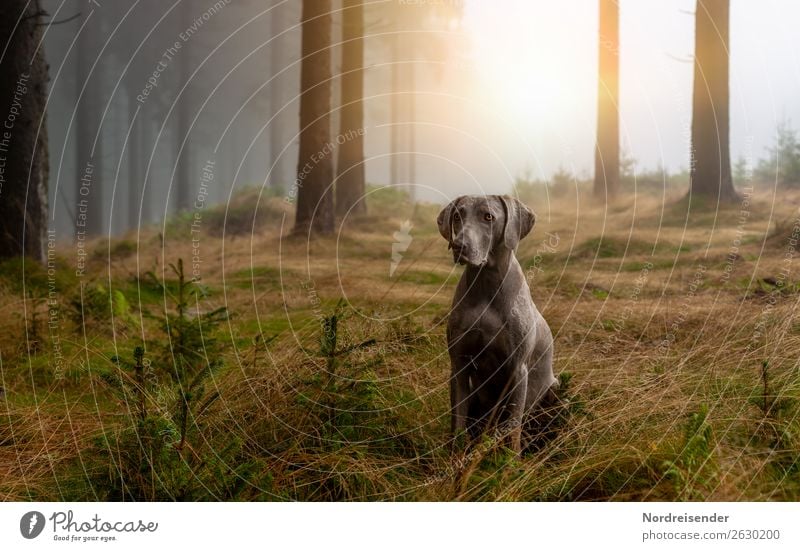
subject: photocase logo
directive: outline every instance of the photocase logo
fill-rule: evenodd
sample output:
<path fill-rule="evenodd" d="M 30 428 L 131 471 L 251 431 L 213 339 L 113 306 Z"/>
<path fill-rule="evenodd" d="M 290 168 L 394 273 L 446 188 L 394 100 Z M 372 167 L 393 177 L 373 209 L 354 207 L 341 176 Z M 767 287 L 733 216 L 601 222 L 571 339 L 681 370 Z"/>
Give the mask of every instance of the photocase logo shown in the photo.
<path fill-rule="evenodd" d="M 392 277 L 403 258 L 403 254 L 409 247 L 413 239 L 410 234 L 410 232 L 412 225 L 408 219 L 401 224 L 400 230 L 393 233 L 394 242 L 392 245 L 392 258 L 389 272 L 389 276 Z"/>
<path fill-rule="evenodd" d="M 20 521 L 20 531 L 23 537 L 27 539 L 33 539 L 40 535 L 45 526 L 45 516 L 40 512 L 34 510 L 23 515 Z"/>

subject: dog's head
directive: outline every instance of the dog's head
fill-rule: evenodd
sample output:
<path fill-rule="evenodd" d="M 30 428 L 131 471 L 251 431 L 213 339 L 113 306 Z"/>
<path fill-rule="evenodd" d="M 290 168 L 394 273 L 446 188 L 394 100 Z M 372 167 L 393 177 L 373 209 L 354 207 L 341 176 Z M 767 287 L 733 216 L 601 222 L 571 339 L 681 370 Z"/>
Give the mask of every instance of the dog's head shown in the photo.
<path fill-rule="evenodd" d="M 526 206 L 515 198 L 497 195 L 487 196 L 461 196 L 449 203 L 439 214 L 437 220 L 440 233 L 448 242 L 453 252 L 454 262 L 478 267 L 487 263 L 497 248 L 503 246 L 514 252 L 520 240 L 530 233 L 535 223 L 535 214 Z"/>

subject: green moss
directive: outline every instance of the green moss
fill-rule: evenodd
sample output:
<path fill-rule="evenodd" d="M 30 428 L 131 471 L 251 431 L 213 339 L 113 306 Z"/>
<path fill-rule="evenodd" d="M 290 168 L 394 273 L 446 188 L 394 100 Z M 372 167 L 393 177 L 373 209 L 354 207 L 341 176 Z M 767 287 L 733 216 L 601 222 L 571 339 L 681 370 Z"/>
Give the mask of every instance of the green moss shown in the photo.
<path fill-rule="evenodd" d="M 45 296 L 50 289 L 50 285 L 54 285 L 53 289 L 58 292 L 62 292 L 75 288 L 78 281 L 73 270 L 66 268 L 67 263 L 61 256 L 56 256 L 54 260 L 56 268 L 50 280 L 48 274 L 48 270 L 44 265 L 30 258 L 16 257 L 0 261 L 0 282 L 15 293 L 22 292 L 23 288 L 37 296 Z"/>
<path fill-rule="evenodd" d="M 397 278 L 397 280 L 402 282 L 423 285 L 441 285 L 453 281 L 457 281 L 459 275 L 451 273 L 440 273 L 429 271 L 420 271 L 410 270 L 401 274 Z"/>
<path fill-rule="evenodd" d="M 279 289 L 282 281 L 286 284 L 297 281 L 297 275 L 293 272 L 284 269 L 283 272 L 277 267 L 265 266 L 255 266 L 251 268 L 247 268 L 234 272 L 230 277 L 226 278 L 226 283 L 238 288 L 247 289 L 254 287 L 258 289 L 271 288 Z"/>
<path fill-rule="evenodd" d="M 582 258 L 614 258 L 641 255 L 651 255 L 655 254 L 687 252 L 691 250 L 690 245 L 685 243 L 679 245 L 675 245 L 662 241 L 655 243 L 637 239 L 624 239 L 606 236 L 589 239 L 571 251 L 570 256 Z"/>

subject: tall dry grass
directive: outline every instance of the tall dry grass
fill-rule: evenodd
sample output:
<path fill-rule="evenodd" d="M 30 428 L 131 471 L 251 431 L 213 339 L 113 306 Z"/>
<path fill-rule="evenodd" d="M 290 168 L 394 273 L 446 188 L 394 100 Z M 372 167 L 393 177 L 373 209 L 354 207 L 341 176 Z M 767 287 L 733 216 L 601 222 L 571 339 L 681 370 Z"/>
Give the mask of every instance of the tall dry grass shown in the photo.
<path fill-rule="evenodd" d="M 345 221 L 339 235 L 310 242 L 287 233 L 291 222 L 278 198 L 237 202 L 237 216 L 267 213 L 252 232 L 237 231 L 223 239 L 218 213 L 201 243 L 202 277 L 194 314 L 226 306 L 232 317 L 215 333 L 224 367 L 208 384 L 217 398 L 193 418 L 187 450 L 177 450 L 167 436 L 160 467 L 148 470 L 150 495 L 157 499 L 442 500 L 788 500 L 800 496 L 798 423 L 800 327 L 795 316 L 798 302 L 797 259 L 792 242 L 798 196 L 755 194 L 738 206 L 717 210 L 681 202 L 679 197 L 629 196 L 607 208 L 582 194 L 532 204 L 538 215 L 537 227 L 518 252 L 537 303 L 556 335 L 555 369 L 566 386 L 557 429 L 540 448 L 518 459 L 489 439 L 455 456 L 448 449 L 448 371 L 444 324 L 458 274 L 435 227 L 436 206 L 409 204 L 402 195 L 374 192 L 368 217 Z M 133 420 L 136 408 L 111 384 L 121 368 L 111 357 L 128 357 L 142 340 L 149 351 L 166 341 L 159 327 L 172 311 L 162 291 L 147 285 L 145 270 L 168 279 L 167 263 L 193 256 L 188 229 L 176 220 L 165 235 L 149 229 L 138 242 L 96 243 L 87 284 L 106 293 L 122 292 L 130 305 L 63 317 L 59 328 L 65 368 L 55 377 L 53 341 L 43 323 L 49 307 L 17 285 L 18 265 L 0 269 L 0 309 L 25 314 L 3 316 L 0 424 L 0 495 L 4 499 L 127 499 L 134 495 L 127 457 L 142 437 Z M 149 411 L 169 427 L 174 415 L 162 380 L 145 389 Z M 58 283 L 58 304 L 64 314 L 78 294 L 78 282 L 66 277 Z M 392 247 L 407 220 L 412 238 L 391 277 Z M 325 322 L 337 314 L 336 344 L 325 344 Z M 43 293 L 41 274 L 31 268 L 31 287 Z M 59 262 L 68 269 L 71 257 L 63 252 Z"/>

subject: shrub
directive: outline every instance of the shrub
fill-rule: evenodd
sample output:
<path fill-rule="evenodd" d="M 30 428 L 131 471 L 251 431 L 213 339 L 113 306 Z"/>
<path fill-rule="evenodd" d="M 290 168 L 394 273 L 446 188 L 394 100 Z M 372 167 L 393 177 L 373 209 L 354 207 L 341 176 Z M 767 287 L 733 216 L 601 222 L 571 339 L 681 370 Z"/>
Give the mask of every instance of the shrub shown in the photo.
<path fill-rule="evenodd" d="M 664 476 L 672 481 L 674 489 L 679 499 L 702 499 L 701 490 L 708 487 L 714 475 L 711 463 L 713 449 L 712 436 L 712 427 L 707 423 L 708 407 L 703 405 L 698 412 L 692 413 L 685 426 L 684 433 L 684 442 L 681 450 L 675 459 L 663 461 Z"/>
<path fill-rule="evenodd" d="M 149 277 L 153 279 L 172 302 L 172 309 L 164 313 L 162 328 L 164 340 L 153 342 L 154 362 L 146 355 L 144 346 L 135 346 L 131 361 L 119 356 L 111 358 L 115 369 L 102 374 L 102 379 L 121 405 L 123 422 L 105 431 L 94 443 L 88 480 L 90 487 L 83 490 L 98 499 L 121 500 L 156 500 L 239 499 L 247 489 L 271 487 L 271 475 L 262 463 L 245 452 L 241 439 L 226 432 L 194 438 L 194 434 L 204 432 L 200 421 L 219 395 L 215 392 L 207 393 L 205 380 L 222 367 L 219 349 L 212 335 L 217 324 L 226 319 L 227 309 L 221 308 L 193 317 L 189 316 L 189 299 L 201 290 L 198 286 L 185 278 L 182 259 L 171 267 L 177 277 L 177 284 L 170 287 L 151 273 Z"/>
<path fill-rule="evenodd" d="M 767 158 L 760 161 L 755 171 L 758 178 L 763 181 L 786 187 L 795 187 L 800 186 L 800 143 L 796 132 L 788 121 L 784 121 L 778 124 L 774 145 L 769 148 Z"/>
<path fill-rule="evenodd" d="M 135 321 L 128 300 L 120 290 L 109 290 L 99 283 L 95 283 L 81 287 L 79 292 L 70 300 L 68 313 L 73 322 L 80 326 L 93 326 L 109 328 L 108 322 L 112 320 L 123 327 Z"/>
<path fill-rule="evenodd" d="M 183 447 L 186 439 L 192 407 L 199 403 L 202 410 L 206 408 L 219 396 L 214 393 L 201 402 L 205 396 L 205 383 L 208 377 L 220 369 L 222 365 L 217 343 L 212 334 L 219 323 L 227 319 L 227 308 L 221 307 L 205 313 L 199 313 L 193 318 L 189 316 L 189 298 L 206 291 L 193 280 L 187 280 L 184 271 L 183 261 L 179 258 L 177 265 L 169 264 L 177 278 L 177 286 L 173 292 L 167 284 L 159 279 L 151 272 L 147 274 L 155 283 L 161 287 L 162 291 L 173 303 L 173 310 L 164 312 L 162 330 L 168 341 L 157 342 L 155 347 L 157 351 L 157 365 L 170 379 L 175 386 L 178 405 L 177 421 L 180 437 L 179 448 Z"/>

